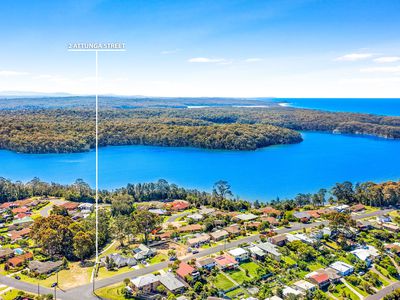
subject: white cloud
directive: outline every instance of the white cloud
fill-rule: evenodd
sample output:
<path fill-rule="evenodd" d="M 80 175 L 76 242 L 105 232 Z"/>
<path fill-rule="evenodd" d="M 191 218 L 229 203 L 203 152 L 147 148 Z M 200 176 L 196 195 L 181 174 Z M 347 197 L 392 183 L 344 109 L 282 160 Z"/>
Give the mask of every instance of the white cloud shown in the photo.
<path fill-rule="evenodd" d="M 254 62 L 259 62 L 264 60 L 261 58 L 247 58 L 246 60 L 245 58 L 245 62 L 251 63 Z"/>
<path fill-rule="evenodd" d="M 4 77 L 19 76 L 27 75 L 30 73 L 25 72 L 13 71 L 7 70 L 4 70 L 0 71 L 0 76 Z"/>
<path fill-rule="evenodd" d="M 369 53 L 350 53 L 352 54 L 347 54 L 339 57 L 334 60 L 338 61 L 355 61 L 364 60 L 372 57 L 375 54 Z"/>
<path fill-rule="evenodd" d="M 188 62 L 193 63 L 226 63 L 227 61 L 226 59 L 220 58 L 213 58 L 199 57 L 195 57 L 197 58 L 192 58 L 188 60 Z"/>
<path fill-rule="evenodd" d="M 379 63 L 389 63 L 398 62 L 400 61 L 400 57 L 398 56 L 385 56 L 383 57 L 376 58 L 372 61 Z"/>
<path fill-rule="evenodd" d="M 364 68 L 360 70 L 361 72 L 366 73 L 400 73 L 400 64 L 399 66 L 387 67 L 376 67 Z"/>

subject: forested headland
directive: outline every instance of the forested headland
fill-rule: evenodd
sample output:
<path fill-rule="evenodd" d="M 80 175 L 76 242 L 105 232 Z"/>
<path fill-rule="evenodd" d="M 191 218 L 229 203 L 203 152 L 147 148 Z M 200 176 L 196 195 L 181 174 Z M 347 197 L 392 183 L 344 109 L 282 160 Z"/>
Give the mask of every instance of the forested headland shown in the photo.
<path fill-rule="evenodd" d="M 273 106 L 269 107 L 219 107 L 190 109 L 186 108 L 117 108 L 103 107 L 100 113 L 99 146 L 120 145 L 143 145 L 183 147 L 194 147 L 212 149 L 243 150 L 253 150 L 271 145 L 297 143 L 302 141 L 301 134 L 297 131 L 318 131 L 338 133 L 363 134 L 396 139 L 400 138 L 400 117 L 391 117 L 363 114 L 326 112 L 315 110 Z M 0 148 L 25 153 L 63 153 L 89 151 L 95 144 L 94 129 L 95 123 L 95 114 L 92 108 L 52 108 L 6 109 L 0 110 Z"/>

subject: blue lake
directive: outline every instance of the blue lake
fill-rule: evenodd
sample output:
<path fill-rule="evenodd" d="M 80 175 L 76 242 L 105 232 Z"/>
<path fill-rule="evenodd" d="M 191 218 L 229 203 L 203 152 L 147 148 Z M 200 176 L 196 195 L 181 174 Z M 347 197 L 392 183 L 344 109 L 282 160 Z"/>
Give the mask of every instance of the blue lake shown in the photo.
<path fill-rule="evenodd" d="M 274 99 L 278 102 L 287 102 L 291 106 L 303 108 L 320 109 L 320 110 L 335 111 L 348 112 L 365 113 L 395 116 L 400 116 L 400 98 L 379 98 L 381 99 L 373 98 L 369 99 L 357 98 L 300 98 L 298 99 Z"/>
<path fill-rule="evenodd" d="M 275 146 L 253 151 L 218 151 L 188 148 L 172 148 L 141 146 L 102 147 L 99 152 L 100 168 L 100 188 L 116 188 L 131 183 L 155 181 L 162 178 L 185 187 L 202 189 L 210 191 L 214 182 L 221 179 L 229 181 L 235 194 L 250 200 L 270 200 L 278 196 L 281 198 L 293 196 L 300 192 L 313 192 L 322 187 L 330 188 L 336 182 L 348 180 L 355 182 L 371 180 L 380 181 L 400 178 L 400 141 L 366 137 L 307 132 L 303 134 L 304 140 L 301 144 Z M 15 180 L 27 181 L 36 176 L 43 180 L 62 183 L 71 183 L 79 177 L 94 185 L 94 166 L 95 152 L 68 154 L 22 154 L 1 150 L 0 155 L 0 176 Z"/>

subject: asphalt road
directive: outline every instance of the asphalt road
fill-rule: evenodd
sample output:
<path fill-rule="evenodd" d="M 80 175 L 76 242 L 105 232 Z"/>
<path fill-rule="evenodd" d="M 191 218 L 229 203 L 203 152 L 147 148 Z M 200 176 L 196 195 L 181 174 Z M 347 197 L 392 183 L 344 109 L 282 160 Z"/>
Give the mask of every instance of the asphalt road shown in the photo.
<path fill-rule="evenodd" d="M 95 289 L 97 289 L 121 282 L 126 278 L 131 278 L 145 275 L 168 267 L 169 262 L 166 261 L 139 269 L 130 271 L 122 274 L 118 274 L 112 277 L 99 280 L 95 282 Z M 186 260 L 207 256 L 228 249 L 236 247 L 243 243 L 250 243 L 258 240 L 260 236 L 258 235 L 253 235 L 210 248 L 204 249 L 199 253 L 190 255 L 179 259 Z M 92 284 L 86 284 L 64 291 L 57 290 L 57 299 L 70 300 L 80 299 L 83 300 L 98 299 L 100 298 L 92 294 L 93 286 Z M 36 294 L 37 292 L 37 285 L 32 284 L 20 281 L 1 275 L 0 276 L 0 283 L 17 289 Z M 310 228 L 318 226 L 322 224 L 327 225 L 327 221 L 304 224 L 300 223 L 295 223 L 289 228 L 285 228 L 274 230 L 279 234 L 292 232 L 306 228 Z M 367 300 L 376 300 L 381 299 L 393 290 L 400 287 L 400 282 L 397 282 L 383 289 L 376 294 L 368 297 Z M 382 215 L 392 211 L 391 209 L 386 209 L 364 214 L 356 215 L 352 217 L 355 219 L 359 219 Z M 42 293 L 53 293 L 53 290 L 41 287 Z"/>
<path fill-rule="evenodd" d="M 364 298 L 364 300 L 376 300 L 383 299 L 386 295 L 391 293 L 395 290 L 400 288 L 400 282 L 396 282 L 386 287 L 379 291 L 375 294 Z"/>
<path fill-rule="evenodd" d="M 166 222 L 169 223 L 175 222 L 177 218 L 178 219 L 179 217 L 183 217 L 186 216 L 190 214 L 192 214 L 192 212 L 182 212 L 184 213 L 180 213 L 172 215 L 168 218 Z"/>

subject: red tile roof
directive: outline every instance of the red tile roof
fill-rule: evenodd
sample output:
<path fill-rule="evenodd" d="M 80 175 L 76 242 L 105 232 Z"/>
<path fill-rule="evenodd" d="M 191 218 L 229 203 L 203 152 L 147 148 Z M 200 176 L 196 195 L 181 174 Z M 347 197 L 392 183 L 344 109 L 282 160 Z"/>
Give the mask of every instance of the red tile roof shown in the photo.
<path fill-rule="evenodd" d="M 184 210 L 188 208 L 189 208 L 190 204 L 187 201 L 183 200 L 176 200 L 174 201 L 166 204 L 166 207 L 172 210 Z"/>
<path fill-rule="evenodd" d="M 33 258 L 33 254 L 29 252 L 26 253 L 9 259 L 8 262 L 11 266 L 15 267 L 18 266 L 27 260 L 29 260 Z"/>
<path fill-rule="evenodd" d="M 14 241 L 23 237 L 27 235 L 31 232 L 31 229 L 29 228 L 25 228 L 18 231 L 10 231 L 8 234 L 10 237 L 12 241 Z"/>
<path fill-rule="evenodd" d="M 15 214 L 21 213 L 25 213 L 30 211 L 30 209 L 26 207 L 18 207 L 13 209 L 12 208 L 12 213 Z"/>
<path fill-rule="evenodd" d="M 21 219 L 27 217 L 31 216 L 29 215 L 31 214 L 23 213 L 19 213 L 13 217 L 16 219 Z"/>
<path fill-rule="evenodd" d="M 313 280 L 319 284 L 323 283 L 329 280 L 329 275 L 325 273 L 319 273 L 311 276 L 309 277 L 313 279 Z"/>
<path fill-rule="evenodd" d="M 260 211 L 265 214 L 274 214 L 279 215 L 281 212 L 278 210 L 272 207 L 263 207 L 265 208 L 261 208 Z"/>
<path fill-rule="evenodd" d="M 176 274 L 180 276 L 181 278 L 185 278 L 187 276 L 192 274 L 195 270 L 195 268 L 194 268 L 185 262 L 181 262 L 179 265 L 179 267 L 176 272 Z"/>
<path fill-rule="evenodd" d="M 79 204 L 80 203 L 72 202 L 66 202 L 60 205 L 68 210 L 74 210 L 78 208 Z"/>

